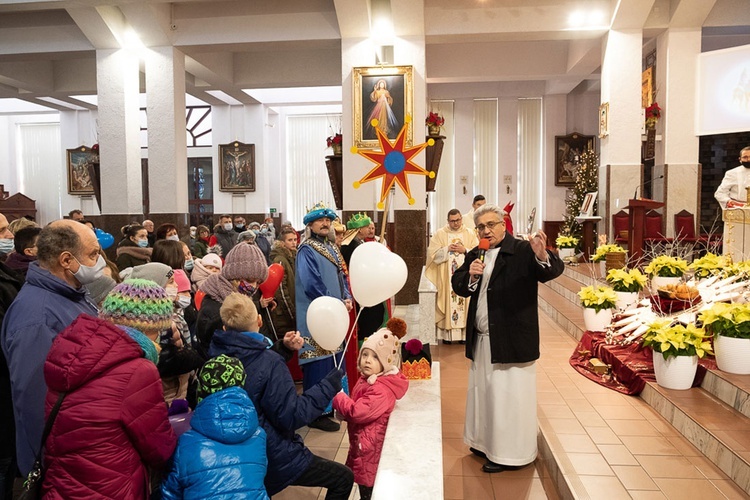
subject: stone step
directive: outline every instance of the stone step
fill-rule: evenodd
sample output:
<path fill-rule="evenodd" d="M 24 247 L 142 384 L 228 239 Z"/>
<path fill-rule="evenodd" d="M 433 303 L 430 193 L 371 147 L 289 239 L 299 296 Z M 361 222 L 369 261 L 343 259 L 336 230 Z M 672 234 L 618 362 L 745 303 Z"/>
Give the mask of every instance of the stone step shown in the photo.
<path fill-rule="evenodd" d="M 580 340 L 585 330 L 583 326 L 583 311 L 580 305 L 570 300 L 564 295 L 557 291 L 560 287 L 556 286 L 555 282 L 563 278 L 563 275 L 557 279 L 540 286 L 538 290 L 539 308 L 549 316 L 567 333 L 576 340 Z"/>

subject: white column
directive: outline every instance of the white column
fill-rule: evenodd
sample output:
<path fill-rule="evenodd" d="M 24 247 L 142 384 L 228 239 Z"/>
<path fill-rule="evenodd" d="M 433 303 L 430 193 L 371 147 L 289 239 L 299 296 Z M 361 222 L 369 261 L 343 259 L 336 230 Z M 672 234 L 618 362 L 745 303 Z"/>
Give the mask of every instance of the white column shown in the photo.
<path fill-rule="evenodd" d="M 642 29 L 620 31 L 611 30 L 604 41 L 601 84 L 601 103 L 609 103 L 608 123 L 609 135 L 601 139 L 601 150 L 600 163 L 602 167 L 600 178 L 600 199 L 606 200 L 607 207 L 600 206 L 602 216 L 611 222 L 611 215 L 625 207 L 640 183 L 641 175 L 640 153 L 641 149 L 641 83 Z M 612 232 L 610 227 L 610 239 L 612 239 Z"/>
<path fill-rule="evenodd" d="M 151 48 L 147 51 L 146 62 L 146 80 L 147 100 L 150 213 L 188 213 L 185 90 L 185 55 L 171 46 Z"/>
<path fill-rule="evenodd" d="M 672 28 L 666 31 L 657 38 L 656 86 L 657 92 L 655 99 L 662 109 L 662 117 L 657 124 L 656 133 L 663 139 L 656 142 L 655 177 L 664 174 L 666 178 L 654 182 L 654 198 L 665 202 L 666 234 L 672 237 L 674 226 L 674 214 L 684 209 L 694 214 L 696 219 L 700 221 L 700 182 L 700 167 L 697 162 L 699 150 L 699 139 L 695 133 L 696 100 L 696 73 L 698 57 L 701 51 L 701 28 L 680 30 Z"/>
<path fill-rule="evenodd" d="M 97 50 L 97 79 L 100 157 L 101 169 L 102 214 L 141 214 L 143 210 L 142 195 L 139 113 L 139 61 L 137 55 L 126 50 Z"/>

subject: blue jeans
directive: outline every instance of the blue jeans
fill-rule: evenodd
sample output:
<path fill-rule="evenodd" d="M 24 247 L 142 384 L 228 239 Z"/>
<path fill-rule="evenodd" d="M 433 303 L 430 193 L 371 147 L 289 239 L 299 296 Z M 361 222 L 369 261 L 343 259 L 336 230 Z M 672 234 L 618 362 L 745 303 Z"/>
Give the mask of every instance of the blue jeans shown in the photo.
<path fill-rule="evenodd" d="M 353 472 L 345 465 L 313 455 L 313 460 L 308 468 L 292 485 L 300 486 L 319 487 L 327 488 L 326 500 L 348 500 L 353 486 L 354 479 Z"/>

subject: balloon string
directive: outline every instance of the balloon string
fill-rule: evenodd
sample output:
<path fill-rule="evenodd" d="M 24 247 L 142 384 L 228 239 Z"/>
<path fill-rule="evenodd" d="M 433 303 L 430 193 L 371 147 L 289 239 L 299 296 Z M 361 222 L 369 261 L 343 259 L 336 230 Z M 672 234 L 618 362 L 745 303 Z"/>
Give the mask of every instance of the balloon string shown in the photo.
<path fill-rule="evenodd" d="M 352 333 L 356 327 L 358 320 L 362 312 L 365 307 L 361 307 L 359 312 L 356 317 L 349 332 L 348 332 L 342 356 L 339 360 L 336 366 L 337 369 L 340 369 L 346 355 L 348 348 L 349 343 L 352 337 L 353 337 Z"/>
<path fill-rule="evenodd" d="M 274 335 L 274 341 L 278 341 L 280 339 L 279 338 L 272 320 L 269 309 L 267 306 L 265 309 L 266 314 L 268 317 L 269 324 Z"/>

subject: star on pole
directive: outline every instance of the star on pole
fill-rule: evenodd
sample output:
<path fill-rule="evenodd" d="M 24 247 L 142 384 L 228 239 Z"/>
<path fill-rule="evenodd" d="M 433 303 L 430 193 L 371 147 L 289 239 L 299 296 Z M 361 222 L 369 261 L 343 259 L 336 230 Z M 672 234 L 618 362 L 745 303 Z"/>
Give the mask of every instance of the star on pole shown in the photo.
<path fill-rule="evenodd" d="M 424 169 L 412 161 L 414 157 L 426 147 L 434 145 L 434 140 L 430 139 L 425 143 L 408 148 L 405 147 L 405 134 L 410 120 L 408 116 L 406 122 L 400 131 L 394 142 L 391 142 L 378 126 L 378 120 L 374 119 L 371 123 L 376 131 L 382 152 L 359 150 L 353 146 L 352 152 L 361 155 L 377 165 L 359 181 L 354 182 L 354 188 L 358 188 L 364 183 L 383 178 L 380 200 L 378 204 L 379 210 L 384 208 L 384 201 L 391 187 L 394 183 L 398 184 L 406 196 L 410 205 L 414 204 L 415 200 L 411 195 L 407 174 L 424 175 L 434 179 L 435 173 Z"/>

